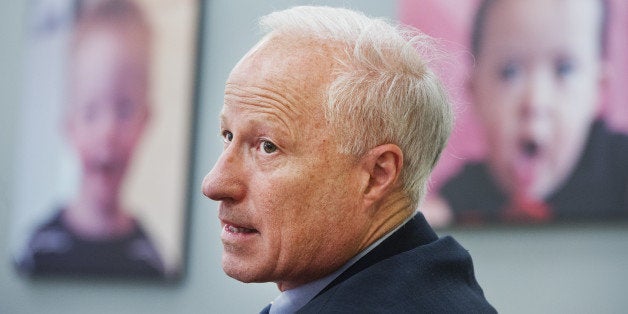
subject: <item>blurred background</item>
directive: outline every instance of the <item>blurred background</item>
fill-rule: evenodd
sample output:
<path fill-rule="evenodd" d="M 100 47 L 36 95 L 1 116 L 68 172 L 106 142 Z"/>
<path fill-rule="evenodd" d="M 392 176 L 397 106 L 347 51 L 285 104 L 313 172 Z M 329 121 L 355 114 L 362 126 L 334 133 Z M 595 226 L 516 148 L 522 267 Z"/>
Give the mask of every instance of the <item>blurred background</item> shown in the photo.
<path fill-rule="evenodd" d="M 191 176 L 188 183 L 189 191 L 187 260 L 183 278 L 175 284 L 125 280 L 65 279 L 60 278 L 31 280 L 18 275 L 11 264 L 10 235 L 14 214 L 12 206 L 16 179 L 20 175 L 15 171 L 21 114 L 20 107 L 24 100 L 25 34 L 28 1 L 2 1 L 0 8 L 0 119 L 0 313 L 256 313 L 279 293 L 274 284 L 242 284 L 224 275 L 220 266 L 219 224 L 216 218 L 216 203 L 204 198 L 200 192 L 200 182 L 220 154 L 221 144 L 216 137 L 224 83 L 231 69 L 239 59 L 259 38 L 256 23 L 257 18 L 272 11 L 300 4 L 320 4 L 353 8 L 371 15 L 396 19 L 400 14 L 397 2 L 372 0 L 296 1 L 215 0 L 204 2 L 199 47 L 197 93 L 193 120 Z M 622 313 L 628 306 L 628 230 L 626 223 L 610 223 L 504 227 L 497 226 L 481 229 L 452 228 L 439 230 L 439 235 L 452 234 L 469 250 L 476 266 L 476 275 L 488 299 L 501 313 Z M 30 193 L 37 195 L 43 187 L 35 185 Z"/>

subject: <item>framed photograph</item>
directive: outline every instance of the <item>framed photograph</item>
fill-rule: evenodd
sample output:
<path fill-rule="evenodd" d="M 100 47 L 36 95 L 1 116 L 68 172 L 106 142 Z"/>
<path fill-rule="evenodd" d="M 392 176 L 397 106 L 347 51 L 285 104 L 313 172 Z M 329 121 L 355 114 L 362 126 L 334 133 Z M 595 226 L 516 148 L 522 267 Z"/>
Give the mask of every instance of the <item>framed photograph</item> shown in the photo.
<path fill-rule="evenodd" d="M 628 89 L 628 4 L 618 0 L 563 1 L 513 1 L 399 0 L 399 18 L 402 23 L 414 26 L 434 38 L 444 50 L 433 61 L 448 90 L 457 116 L 452 136 L 432 177 L 429 195 L 420 209 L 433 226 L 479 226 L 509 224 L 536 224 L 628 221 Z"/>
<path fill-rule="evenodd" d="M 20 135 L 13 206 L 12 255 L 18 272 L 32 276 L 114 277 L 176 280 L 182 276 L 186 262 L 186 217 L 188 209 L 188 187 L 194 112 L 197 45 L 201 10 L 199 0 L 34 0 L 29 2 L 25 42 L 24 102 L 21 107 Z"/>

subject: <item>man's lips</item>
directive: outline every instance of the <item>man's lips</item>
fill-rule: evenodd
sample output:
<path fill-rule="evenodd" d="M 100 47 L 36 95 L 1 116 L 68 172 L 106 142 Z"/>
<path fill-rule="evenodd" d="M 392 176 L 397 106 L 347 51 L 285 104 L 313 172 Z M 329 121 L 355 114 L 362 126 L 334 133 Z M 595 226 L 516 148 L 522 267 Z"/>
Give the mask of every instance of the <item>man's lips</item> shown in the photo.
<path fill-rule="evenodd" d="M 227 224 L 227 225 L 224 226 L 224 228 L 227 232 L 234 233 L 240 233 L 244 234 L 251 233 L 257 233 L 259 232 L 255 229 L 245 228 Z"/>
<path fill-rule="evenodd" d="M 224 220 L 221 220 L 222 225 L 223 223 L 223 228 L 226 232 L 234 234 L 244 234 L 259 233 L 259 231 L 252 227 L 247 225 L 244 225 Z"/>

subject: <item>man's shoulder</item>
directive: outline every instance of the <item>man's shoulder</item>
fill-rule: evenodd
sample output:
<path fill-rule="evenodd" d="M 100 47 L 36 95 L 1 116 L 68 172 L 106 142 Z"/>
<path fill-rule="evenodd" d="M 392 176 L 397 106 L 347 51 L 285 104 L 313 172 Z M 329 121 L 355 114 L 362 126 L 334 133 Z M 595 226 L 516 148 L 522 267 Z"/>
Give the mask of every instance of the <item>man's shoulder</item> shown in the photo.
<path fill-rule="evenodd" d="M 358 273 L 320 295 L 301 309 L 300 313 L 350 313 L 354 312 L 367 313 L 382 313 L 427 312 L 452 313 L 460 312 L 471 313 L 491 313 L 496 312 L 486 300 L 480 287 L 475 279 L 470 255 L 452 237 L 445 237 L 426 245 L 423 245 L 381 261 Z"/>

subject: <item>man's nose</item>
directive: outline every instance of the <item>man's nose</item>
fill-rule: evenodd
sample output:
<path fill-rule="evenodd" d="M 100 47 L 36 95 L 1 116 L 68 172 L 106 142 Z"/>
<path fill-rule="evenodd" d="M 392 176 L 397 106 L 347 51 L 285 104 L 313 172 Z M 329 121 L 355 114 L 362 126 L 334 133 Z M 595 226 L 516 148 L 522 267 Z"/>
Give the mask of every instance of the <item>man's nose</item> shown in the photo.
<path fill-rule="evenodd" d="M 204 195 L 213 200 L 218 201 L 224 201 L 226 200 L 237 201 L 243 198 L 246 192 L 246 186 L 244 183 L 244 175 L 242 162 L 242 158 L 238 155 L 236 150 L 230 147 L 223 152 L 210 172 L 204 177 L 202 184 L 202 191 Z"/>

